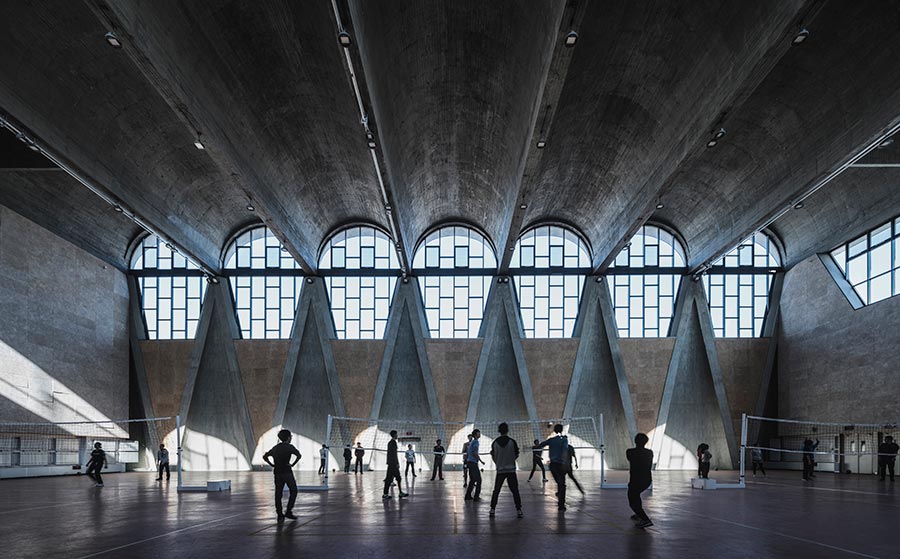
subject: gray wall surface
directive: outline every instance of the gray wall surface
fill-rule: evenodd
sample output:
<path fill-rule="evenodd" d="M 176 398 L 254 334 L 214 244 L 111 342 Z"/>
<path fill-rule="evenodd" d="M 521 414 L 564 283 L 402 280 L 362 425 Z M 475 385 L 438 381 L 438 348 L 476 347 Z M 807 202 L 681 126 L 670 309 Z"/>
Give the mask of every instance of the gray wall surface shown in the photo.
<path fill-rule="evenodd" d="M 0 421 L 57 421 L 123 419 L 129 416 L 128 294 L 126 276 L 111 266 L 0 205 Z"/>
<path fill-rule="evenodd" d="M 818 258 L 814 256 L 805 260 L 787 272 L 781 306 L 781 323 L 778 359 L 779 415 L 785 418 L 843 422 L 896 422 L 900 416 L 900 393 L 897 389 L 898 370 L 900 366 L 900 297 L 893 297 L 857 310 L 852 308 Z"/>

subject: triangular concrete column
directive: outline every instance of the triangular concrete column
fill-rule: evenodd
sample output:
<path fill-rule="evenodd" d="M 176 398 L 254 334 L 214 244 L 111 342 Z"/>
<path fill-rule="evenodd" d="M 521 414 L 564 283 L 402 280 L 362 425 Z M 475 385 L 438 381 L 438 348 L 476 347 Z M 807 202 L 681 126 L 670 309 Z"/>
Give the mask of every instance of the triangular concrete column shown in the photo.
<path fill-rule="evenodd" d="M 469 403 L 466 422 L 533 420 L 538 419 L 530 380 L 521 343 L 524 333 L 517 307 L 517 300 L 511 281 L 498 282 L 507 278 L 497 278 L 491 290 L 481 331 L 485 338 L 478 364 Z M 541 435 L 536 428 L 535 439 Z"/>
<path fill-rule="evenodd" d="M 321 444 L 326 442 L 327 416 L 345 416 L 345 410 L 331 345 L 331 340 L 335 338 L 335 330 L 329 307 L 324 281 L 320 278 L 308 278 L 302 289 L 293 328 L 279 396 L 273 419 L 273 425 L 289 429 L 295 434 L 294 443 L 305 457 L 301 465 L 307 468 L 317 464 L 318 450 Z M 263 446 L 277 442 L 273 435 L 270 441 L 262 441 Z"/>
<path fill-rule="evenodd" d="M 731 469 L 737 467 L 738 455 L 727 396 L 716 350 L 714 334 L 702 282 L 685 279 L 680 285 L 676 315 L 672 320 L 676 339 L 663 393 L 656 428 L 650 438 L 658 469 L 692 469 L 696 467 L 696 448 L 701 443 L 709 444 L 713 455 L 712 468 Z"/>
<path fill-rule="evenodd" d="M 602 412 L 606 463 L 611 467 L 619 469 L 628 468 L 624 450 L 631 446 L 631 439 L 637 431 L 635 417 L 626 374 L 619 347 L 609 291 L 605 285 L 588 278 L 584 286 L 580 311 L 580 341 L 565 406 L 564 417 L 595 417 Z"/>
<path fill-rule="evenodd" d="M 181 408 L 185 431 L 182 441 L 182 458 L 185 462 L 185 470 L 234 470 L 249 469 L 255 444 L 250 416 L 233 341 L 239 334 L 230 290 L 226 282 L 209 284 L 202 308 Z"/>

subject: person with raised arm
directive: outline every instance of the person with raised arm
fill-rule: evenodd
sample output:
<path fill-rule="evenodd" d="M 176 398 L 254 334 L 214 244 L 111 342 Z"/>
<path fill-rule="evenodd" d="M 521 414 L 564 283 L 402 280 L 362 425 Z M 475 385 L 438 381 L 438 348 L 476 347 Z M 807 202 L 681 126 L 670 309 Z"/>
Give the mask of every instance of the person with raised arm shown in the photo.
<path fill-rule="evenodd" d="M 539 447 L 549 447 L 550 459 L 550 470 L 553 477 L 557 484 L 558 509 L 561 511 L 566 511 L 565 499 L 566 495 L 566 481 L 568 457 L 568 439 L 563 433 L 563 426 L 560 424 L 556 424 L 553 429 L 554 435 L 544 441 L 539 443 Z"/>

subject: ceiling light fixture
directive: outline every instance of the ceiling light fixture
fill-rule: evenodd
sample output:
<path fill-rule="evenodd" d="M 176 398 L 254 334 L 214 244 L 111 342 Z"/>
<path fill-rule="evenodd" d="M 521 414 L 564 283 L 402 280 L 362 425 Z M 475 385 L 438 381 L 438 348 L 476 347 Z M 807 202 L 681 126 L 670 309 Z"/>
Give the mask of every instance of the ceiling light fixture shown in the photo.
<path fill-rule="evenodd" d="M 578 35 L 574 30 L 566 34 L 564 41 L 565 46 L 568 48 L 574 47 L 576 44 L 578 39 Z"/>
<path fill-rule="evenodd" d="M 123 211 L 123 210 L 120 206 L 116 205 L 115 207 L 114 205 L 114 210 L 119 213 L 122 213 Z"/>
<path fill-rule="evenodd" d="M 122 44 L 116 35 L 112 32 L 107 32 L 104 36 L 107 43 L 113 48 L 118 49 L 122 48 Z"/>
<path fill-rule="evenodd" d="M 808 38 L 810 33 L 805 27 L 800 29 L 796 36 L 792 39 L 792 45 L 799 45 L 805 42 Z"/>
<path fill-rule="evenodd" d="M 315 283 L 314 282 L 313 278 L 311 277 L 306 277 L 306 283 L 311 284 Z"/>
<path fill-rule="evenodd" d="M 725 136 L 727 132 L 725 128 L 720 127 L 714 134 L 714 139 L 718 140 Z"/>
<path fill-rule="evenodd" d="M 656 205 L 656 209 L 659 210 L 664 208 L 664 204 L 662 202 L 658 202 Z"/>
<path fill-rule="evenodd" d="M 367 144 L 370 149 L 375 149 L 377 146 L 373 132 L 367 131 L 366 135 L 367 139 Z"/>
<path fill-rule="evenodd" d="M 714 139 L 712 139 L 707 142 L 706 147 L 709 148 L 715 147 L 717 145 L 718 141 Z"/>
<path fill-rule="evenodd" d="M 252 212 L 255 211 L 255 207 L 253 205 L 249 204 L 246 207 L 247 210 Z"/>
<path fill-rule="evenodd" d="M 878 148 L 884 148 L 889 146 L 893 144 L 894 143 L 894 139 L 892 138 L 888 138 L 884 140 L 878 145 Z"/>
<path fill-rule="evenodd" d="M 349 48 L 352 44 L 352 40 L 350 34 L 344 30 L 340 30 L 338 37 L 339 43 L 343 48 Z"/>
<path fill-rule="evenodd" d="M 527 204 L 521 204 L 520 207 L 521 210 L 524 210 L 528 208 Z"/>
<path fill-rule="evenodd" d="M 543 149 L 546 145 L 546 141 L 542 139 L 536 143 L 536 147 L 539 149 Z"/>
<path fill-rule="evenodd" d="M 796 209 L 802 209 L 804 206 L 805 205 L 803 201 L 799 201 L 793 206 L 795 210 Z"/>

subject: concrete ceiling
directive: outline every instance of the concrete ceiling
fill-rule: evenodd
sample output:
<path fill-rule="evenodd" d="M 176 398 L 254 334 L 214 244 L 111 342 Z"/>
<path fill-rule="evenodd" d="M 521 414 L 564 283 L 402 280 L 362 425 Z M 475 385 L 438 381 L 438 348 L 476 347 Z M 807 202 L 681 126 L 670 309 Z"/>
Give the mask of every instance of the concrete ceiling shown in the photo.
<path fill-rule="evenodd" d="M 594 268 L 602 270 L 648 218 L 673 226 L 687 241 L 691 269 L 702 267 L 758 228 L 768 226 L 783 240 L 788 266 L 900 212 L 895 167 L 852 168 L 826 182 L 863 149 L 882 139 L 900 113 L 900 2 L 827 2 L 807 0 L 760 2 L 507 2 L 376 0 L 328 2 L 250 1 L 166 2 L 52 0 L 0 5 L 0 19 L 11 23 L 0 37 L 0 110 L 81 180 L 137 217 L 211 272 L 220 271 L 221 250 L 232 234 L 251 223 L 266 222 L 308 272 L 315 271 L 319 247 L 334 229 L 362 220 L 392 232 L 405 256 L 434 225 L 461 221 L 479 227 L 504 253 L 522 229 L 543 221 L 565 222 L 583 232 L 593 248 Z M 138 227 L 65 173 L 43 169 L 35 161 L 0 171 L 0 202 L 120 268 Z M 889 145 L 857 162 L 883 165 L 895 155 Z M 368 149 L 360 113 L 367 114 L 378 148 Z M 337 44 L 338 28 L 348 29 L 354 43 L 347 52 Z M 719 126 L 729 131 L 714 149 L 704 145 Z M 811 31 L 805 44 L 791 47 L 791 40 L 803 25 Z M 112 49 L 102 37 L 110 29 L 122 40 L 123 49 Z M 562 41 L 570 29 L 578 30 L 578 45 L 567 50 Z M 784 211 L 805 197 L 804 210 Z"/>

